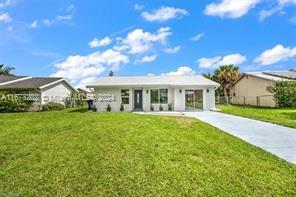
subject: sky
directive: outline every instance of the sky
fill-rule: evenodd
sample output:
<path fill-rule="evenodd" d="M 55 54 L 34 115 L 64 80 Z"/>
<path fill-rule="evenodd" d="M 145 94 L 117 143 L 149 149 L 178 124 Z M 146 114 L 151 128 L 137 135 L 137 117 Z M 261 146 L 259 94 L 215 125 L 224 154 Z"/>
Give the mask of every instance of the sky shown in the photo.
<path fill-rule="evenodd" d="M 296 0 L 169 0 L 147 1 L 135 0 L 5 0 L 0 0 L 0 63 L 17 68 L 14 73 L 18 75 L 64 77 L 77 87 L 83 87 L 102 76 L 107 76 L 111 69 L 115 75 L 131 76 L 136 75 L 191 75 L 212 72 L 222 64 L 237 64 L 242 72 L 269 70 L 287 70 L 296 67 Z"/>

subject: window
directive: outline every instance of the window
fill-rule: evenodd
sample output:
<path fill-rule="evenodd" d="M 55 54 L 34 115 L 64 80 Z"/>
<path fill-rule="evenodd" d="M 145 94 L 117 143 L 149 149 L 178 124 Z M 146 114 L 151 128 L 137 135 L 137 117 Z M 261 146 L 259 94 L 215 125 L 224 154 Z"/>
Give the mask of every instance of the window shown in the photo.
<path fill-rule="evenodd" d="M 121 90 L 121 103 L 124 104 L 129 104 L 129 90 L 127 89 L 123 89 L 125 90 Z"/>
<path fill-rule="evenodd" d="M 152 89 L 150 92 L 151 100 L 151 104 L 167 104 L 168 102 L 168 89 Z"/>
<path fill-rule="evenodd" d="M 150 95 L 151 93 L 150 97 L 151 95 L 151 102 L 152 104 L 160 102 L 159 101 L 159 96 L 158 91 L 160 90 L 154 89 L 152 91 L 151 89 Z"/>
<path fill-rule="evenodd" d="M 168 90 L 166 89 L 160 89 L 160 103 L 163 104 L 167 104 L 168 102 Z"/>

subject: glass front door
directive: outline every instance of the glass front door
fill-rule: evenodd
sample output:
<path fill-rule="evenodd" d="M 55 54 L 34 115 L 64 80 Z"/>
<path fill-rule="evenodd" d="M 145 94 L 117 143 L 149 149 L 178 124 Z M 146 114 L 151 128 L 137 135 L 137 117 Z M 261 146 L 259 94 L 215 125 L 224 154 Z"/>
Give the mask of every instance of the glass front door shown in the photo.
<path fill-rule="evenodd" d="M 186 105 L 186 109 L 202 109 L 203 107 L 203 91 L 201 90 L 186 90 L 185 93 L 185 99 Z"/>

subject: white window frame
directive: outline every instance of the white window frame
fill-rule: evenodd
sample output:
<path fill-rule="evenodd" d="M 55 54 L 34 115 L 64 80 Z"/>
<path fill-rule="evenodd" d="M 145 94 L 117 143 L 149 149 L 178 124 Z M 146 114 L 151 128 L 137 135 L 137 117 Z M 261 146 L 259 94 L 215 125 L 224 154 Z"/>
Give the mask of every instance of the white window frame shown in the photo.
<path fill-rule="evenodd" d="M 169 92 L 168 88 L 152 88 L 154 89 L 150 89 L 150 104 L 165 104 L 163 105 L 168 104 L 168 92 Z M 166 90 L 167 92 L 167 102 L 165 103 L 161 103 L 160 101 L 161 99 L 160 94 L 160 90 Z M 153 90 L 157 90 L 158 92 L 158 102 L 152 103 L 151 95 L 151 91 Z"/>

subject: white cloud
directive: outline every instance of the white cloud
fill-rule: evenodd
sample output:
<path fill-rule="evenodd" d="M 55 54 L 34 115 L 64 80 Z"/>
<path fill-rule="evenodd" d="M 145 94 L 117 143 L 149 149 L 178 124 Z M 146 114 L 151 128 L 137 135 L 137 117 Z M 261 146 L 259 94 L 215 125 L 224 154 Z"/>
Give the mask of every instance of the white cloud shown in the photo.
<path fill-rule="evenodd" d="M 281 11 L 283 9 L 280 7 L 274 7 L 274 8 L 267 10 L 261 10 L 259 14 L 259 20 L 260 22 L 267 18 L 268 17 L 269 17 L 276 13 L 277 12 Z"/>
<path fill-rule="evenodd" d="M 164 51 L 165 53 L 172 54 L 177 53 L 181 48 L 181 46 L 175 46 L 177 47 L 169 48 L 165 48 Z"/>
<path fill-rule="evenodd" d="M 78 84 L 78 85 L 75 86 L 75 88 L 83 88 L 83 90 L 86 86 L 87 85 L 94 83 L 98 78 L 96 77 L 87 77 L 82 79 L 81 79 Z"/>
<path fill-rule="evenodd" d="M 207 15 L 214 16 L 218 16 L 222 18 L 224 17 L 229 18 L 239 18 L 248 13 L 248 11 L 256 6 L 261 0 L 222 0 L 218 3 L 212 3 L 206 6 L 204 13 Z"/>
<path fill-rule="evenodd" d="M 6 8 L 7 7 L 15 3 L 17 1 L 13 0 L 7 0 L 0 3 L 0 9 Z"/>
<path fill-rule="evenodd" d="M 168 73 L 164 74 L 161 75 L 194 75 L 197 73 L 193 70 L 192 69 L 192 68 L 185 66 L 184 66 L 177 68 L 177 69 L 176 71 L 172 71 Z"/>
<path fill-rule="evenodd" d="M 38 21 L 36 20 L 32 22 L 29 26 L 34 29 L 37 28 L 38 24 Z"/>
<path fill-rule="evenodd" d="M 115 47 L 115 48 L 128 50 L 128 53 L 133 54 L 142 54 L 150 51 L 154 49 L 154 45 L 158 44 L 165 45 L 167 40 L 167 36 L 171 35 L 170 28 L 166 27 L 161 27 L 156 33 L 144 32 L 143 29 L 136 29 L 128 34 L 126 38 L 119 39 L 118 42 L 119 42 Z"/>
<path fill-rule="evenodd" d="M 7 13 L 0 13 L 0 22 L 8 23 L 12 21 L 12 20 L 11 16 Z"/>
<path fill-rule="evenodd" d="M 293 58 L 296 57 L 296 47 L 293 48 L 287 47 L 286 48 L 282 45 L 279 44 L 274 47 L 274 48 L 266 50 L 258 57 L 255 60 L 255 62 L 260 64 L 261 65 L 269 65 L 277 63 L 281 61 L 288 60 L 289 58 Z"/>
<path fill-rule="evenodd" d="M 54 21 L 48 19 L 44 19 L 43 22 L 46 26 L 50 26 L 54 24 Z"/>
<path fill-rule="evenodd" d="M 61 56 L 62 55 L 56 52 L 48 51 L 34 51 L 33 50 L 32 55 L 37 56 L 43 57 L 54 58 L 60 58 Z"/>
<path fill-rule="evenodd" d="M 275 14 L 276 13 L 280 13 L 278 14 L 286 13 L 283 11 L 284 7 L 291 5 L 296 5 L 296 0 L 277 0 L 277 5 L 274 7 L 270 9 L 260 11 L 259 16 L 259 21 L 262 21 L 268 17 L 269 17 Z"/>
<path fill-rule="evenodd" d="M 204 35 L 204 33 L 200 33 L 190 38 L 191 40 L 195 41 L 199 41 Z"/>
<path fill-rule="evenodd" d="M 280 5 L 284 6 L 290 4 L 292 5 L 292 4 L 296 5 L 296 0 L 278 0 L 279 5 Z"/>
<path fill-rule="evenodd" d="M 119 65 L 128 63 L 129 61 L 127 56 L 111 49 L 109 49 L 103 52 L 95 52 L 85 56 L 77 55 L 73 56 L 69 56 L 65 61 L 55 64 L 55 67 L 59 70 L 50 76 L 57 77 L 64 77 L 71 80 L 80 80 L 83 78 L 97 76 L 103 73 L 108 66 L 112 70 L 118 69 Z"/>
<path fill-rule="evenodd" d="M 75 9 L 75 5 L 74 4 L 70 4 L 66 9 L 67 12 L 71 12 Z"/>
<path fill-rule="evenodd" d="M 142 12 L 141 15 L 146 21 L 153 22 L 153 21 L 162 22 L 166 21 L 170 19 L 177 18 L 177 17 L 180 18 L 186 15 L 188 15 L 188 13 L 186 10 L 178 8 L 170 7 L 162 7 L 160 8 L 149 13 L 150 12 Z"/>
<path fill-rule="evenodd" d="M 58 15 L 56 18 L 57 20 L 62 21 L 67 21 L 72 20 L 73 16 L 71 15 L 65 15 L 61 16 L 63 15 Z"/>
<path fill-rule="evenodd" d="M 139 61 L 134 62 L 137 63 L 139 62 L 140 63 L 144 63 L 151 62 L 156 60 L 157 56 L 155 53 L 154 55 L 147 56 L 149 55 L 142 57 L 143 58 Z"/>
<path fill-rule="evenodd" d="M 49 19 L 45 19 L 42 21 L 44 25 L 48 26 L 48 27 L 53 25 L 61 23 L 69 25 L 74 25 L 73 20 L 73 15 L 75 7 L 73 4 L 70 4 L 70 5 L 63 9 L 59 9 L 64 11 L 64 13 L 56 16 L 55 18 Z"/>
<path fill-rule="evenodd" d="M 139 11 L 143 10 L 144 6 L 139 4 L 135 4 L 134 7 L 135 10 Z"/>
<path fill-rule="evenodd" d="M 217 68 L 222 65 L 233 64 L 237 65 L 241 64 L 247 60 L 246 57 L 240 54 L 230 54 L 232 55 L 223 56 L 225 57 L 218 56 L 211 58 L 201 58 L 197 60 L 197 62 L 200 68 Z"/>
<path fill-rule="evenodd" d="M 110 37 L 107 36 L 105 37 L 104 38 L 100 40 L 96 38 L 95 38 L 91 41 L 88 43 L 91 48 L 101 47 L 102 46 L 106 46 L 110 44 L 111 44 L 112 40 Z"/>

